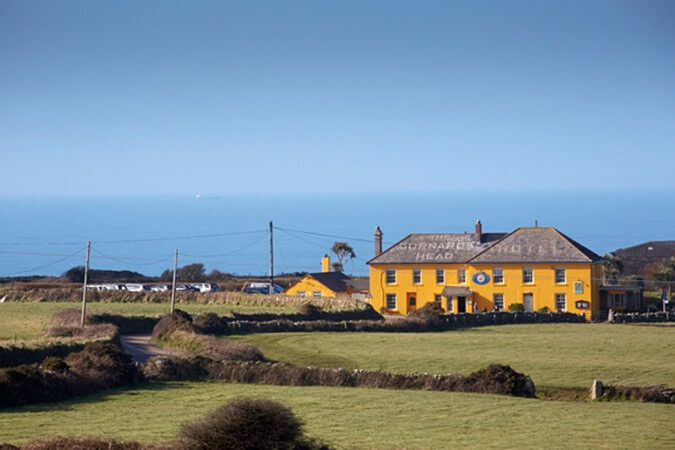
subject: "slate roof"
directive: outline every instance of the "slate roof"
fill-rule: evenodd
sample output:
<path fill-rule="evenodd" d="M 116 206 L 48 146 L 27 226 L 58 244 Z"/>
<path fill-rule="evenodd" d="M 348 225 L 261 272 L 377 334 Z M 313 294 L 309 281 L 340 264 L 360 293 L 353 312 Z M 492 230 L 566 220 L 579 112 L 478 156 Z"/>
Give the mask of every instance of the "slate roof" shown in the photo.
<path fill-rule="evenodd" d="M 464 263 L 487 248 L 499 239 L 505 236 L 505 233 L 483 233 L 481 243 L 476 242 L 474 233 L 463 233 L 459 234 L 447 233 L 438 233 L 434 234 L 411 234 L 379 255 L 371 259 L 367 264 L 415 263 L 419 264 L 450 263 Z"/>
<path fill-rule="evenodd" d="M 351 279 L 349 277 L 340 271 L 335 271 L 331 272 L 327 272 L 309 273 L 308 275 L 316 280 L 328 288 L 335 292 L 343 292 L 347 291 L 347 286 L 346 281 Z"/>
<path fill-rule="evenodd" d="M 600 256 L 552 227 L 521 227 L 510 233 L 483 233 L 480 243 L 476 242 L 473 233 L 454 234 L 450 233 L 424 234 L 411 234 L 368 262 L 368 264 L 429 264 L 494 263 L 546 263 L 553 262 L 580 263 L 597 262 L 601 260 Z"/>
<path fill-rule="evenodd" d="M 538 263 L 561 262 L 572 263 L 576 262 L 584 263 L 601 261 L 601 257 L 587 248 L 552 227 L 523 227 L 517 229 L 499 241 L 471 259 L 469 263 Z"/>
<path fill-rule="evenodd" d="M 368 291 L 370 286 L 369 285 L 369 280 L 367 279 L 347 279 L 349 280 L 345 280 L 346 285 L 352 288 L 353 290 L 358 291 Z"/>

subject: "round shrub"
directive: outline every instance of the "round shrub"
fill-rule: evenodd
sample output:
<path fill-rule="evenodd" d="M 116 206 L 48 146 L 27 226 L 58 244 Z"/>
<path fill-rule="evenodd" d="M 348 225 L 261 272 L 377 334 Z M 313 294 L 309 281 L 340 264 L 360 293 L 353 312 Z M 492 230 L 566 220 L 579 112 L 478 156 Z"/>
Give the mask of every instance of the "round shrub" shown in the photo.
<path fill-rule="evenodd" d="M 181 330 L 193 332 L 194 331 L 194 327 L 192 323 L 192 319 L 190 315 L 180 310 L 176 310 L 173 314 L 166 315 L 160 319 L 153 329 L 152 334 L 153 339 L 161 339 L 166 336 L 177 330 Z"/>
<path fill-rule="evenodd" d="M 524 305 L 521 303 L 511 303 L 513 304 L 509 304 L 508 308 L 509 312 L 515 313 L 516 312 L 524 312 L 525 310 Z"/>
<path fill-rule="evenodd" d="M 234 400 L 219 408 L 198 422 L 183 426 L 180 437 L 180 445 L 186 449 L 198 449 L 202 450 L 215 449 L 284 449 L 305 448 L 301 422 L 295 416 L 290 409 L 279 403 L 264 399 L 239 399 Z"/>

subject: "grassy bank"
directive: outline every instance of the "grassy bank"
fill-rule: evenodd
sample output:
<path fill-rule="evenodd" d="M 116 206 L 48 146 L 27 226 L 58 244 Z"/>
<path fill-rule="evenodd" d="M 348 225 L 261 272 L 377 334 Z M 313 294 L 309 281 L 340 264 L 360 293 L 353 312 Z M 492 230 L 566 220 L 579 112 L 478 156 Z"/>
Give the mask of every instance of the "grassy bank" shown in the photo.
<path fill-rule="evenodd" d="M 0 305 L 0 344 L 10 344 L 18 342 L 44 339 L 44 330 L 49 326 L 49 322 L 54 313 L 65 309 L 80 308 L 82 303 L 76 302 L 5 302 Z M 127 303 L 93 302 L 87 304 L 87 311 L 94 314 L 103 313 L 130 315 L 150 316 L 157 317 L 168 313 L 170 306 L 168 302 L 164 303 Z M 177 307 L 191 314 L 196 314 L 213 312 L 220 315 L 224 315 L 234 311 L 242 313 L 260 313 L 265 312 L 288 313 L 297 312 L 297 307 L 291 306 L 252 306 L 244 304 L 236 305 L 226 304 L 190 303 L 179 303 Z"/>
<path fill-rule="evenodd" d="M 508 325 L 435 333 L 277 333 L 242 336 L 228 338 L 252 343 L 262 350 L 267 358 L 299 365 L 370 369 L 406 373 L 418 372 L 441 373 L 453 372 L 467 374 L 494 362 L 512 365 L 515 370 L 530 375 L 537 386 L 557 386 L 589 388 L 595 377 L 607 383 L 633 385 L 667 384 L 675 387 L 675 327 L 643 327 L 601 324 L 542 324 L 537 325 Z"/>
<path fill-rule="evenodd" d="M 121 439 L 136 439 L 146 442 L 165 442 L 176 436 L 182 423 L 190 422 L 234 397 L 253 396 L 278 400 L 289 406 L 305 422 L 308 435 L 322 438 L 340 448 L 538 448 L 544 445 L 555 448 L 672 448 L 675 444 L 675 431 L 671 426 L 672 406 L 629 402 L 597 403 L 548 402 L 491 395 L 348 388 L 288 387 L 244 385 L 217 383 L 151 384 L 139 389 L 112 392 L 61 403 L 10 409 L 0 412 L 0 442 L 20 443 L 35 437 L 53 435 L 111 435 Z"/>

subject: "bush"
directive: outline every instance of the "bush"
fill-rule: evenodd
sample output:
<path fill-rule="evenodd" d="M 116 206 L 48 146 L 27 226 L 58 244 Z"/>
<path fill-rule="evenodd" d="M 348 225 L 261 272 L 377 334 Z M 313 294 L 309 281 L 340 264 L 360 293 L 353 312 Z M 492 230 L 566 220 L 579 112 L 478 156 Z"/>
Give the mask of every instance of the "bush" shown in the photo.
<path fill-rule="evenodd" d="M 473 373 L 467 378 L 467 382 L 473 386 L 473 392 L 477 392 L 492 393 L 525 397 L 535 397 L 535 388 L 530 378 L 523 374 L 517 372 L 507 365 L 492 364 L 485 368 Z"/>
<path fill-rule="evenodd" d="M 95 342 L 86 345 L 82 351 L 70 354 L 63 360 L 56 358 L 46 358 L 42 365 L 23 365 L 0 370 L 0 406 L 13 406 L 48 401 L 62 400 L 73 396 L 89 394 L 98 390 L 133 384 L 141 380 L 142 375 L 131 361 L 130 357 L 113 344 L 109 343 Z"/>
<path fill-rule="evenodd" d="M 523 304 L 521 303 L 510 303 L 508 307 L 509 312 L 515 313 L 518 312 L 525 312 L 525 309 Z"/>
<path fill-rule="evenodd" d="M 199 449 L 203 450 L 214 449 L 290 449 L 319 448 L 317 445 L 307 440 L 303 434 L 301 421 L 297 419 L 290 409 L 279 403 L 264 399 L 238 399 L 230 402 L 216 410 L 198 422 L 184 426 L 180 434 L 179 445 L 187 449 Z"/>
<path fill-rule="evenodd" d="M 140 450 L 144 448 L 142 444 L 135 442 L 122 443 L 110 438 L 65 437 L 53 437 L 34 441 L 20 447 L 23 450 Z"/>
<path fill-rule="evenodd" d="M 192 323 L 192 319 L 190 315 L 180 310 L 174 310 L 176 311 L 172 314 L 167 315 L 161 318 L 153 328 L 152 335 L 152 339 L 161 339 L 177 330 L 181 330 L 185 331 L 194 332 L 195 328 Z"/>
<path fill-rule="evenodd" d="M 540 308 L 535 312 L 542 314 L 546 313 L 550 313 L 551 311 L 548 306 L 544 306 Z"/>
<path fill-rule="evenodd" d="M 133 363 L 131 357 L 114 344 L 105 342 L 94 342 L 86 345 L 82 351 L 68 355 L 65 360 L 71 372 L 76 374 L 84 385 L 88 385 L 91 390 L 105 389 L 132 384 L 140 381 L 139 371 Z"/>

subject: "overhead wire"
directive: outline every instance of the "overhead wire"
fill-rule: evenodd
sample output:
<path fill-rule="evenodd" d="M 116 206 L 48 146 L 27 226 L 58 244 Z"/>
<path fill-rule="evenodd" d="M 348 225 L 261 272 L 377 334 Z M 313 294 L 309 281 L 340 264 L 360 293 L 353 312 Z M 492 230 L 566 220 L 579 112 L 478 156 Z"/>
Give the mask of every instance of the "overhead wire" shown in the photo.
<path fill-rule="evenodd" d="M 86 247 L 82 247 L 75 252 L 71 254 L 65 256 L 49 263 L 26 270 L 16 272 L 5 275 L 6 276 L 13 276 L 33 272 L 37 270 L 43 269 L 57 264 L 65 260 L 73 257 L 78 255 L 85 250 Z"/>

